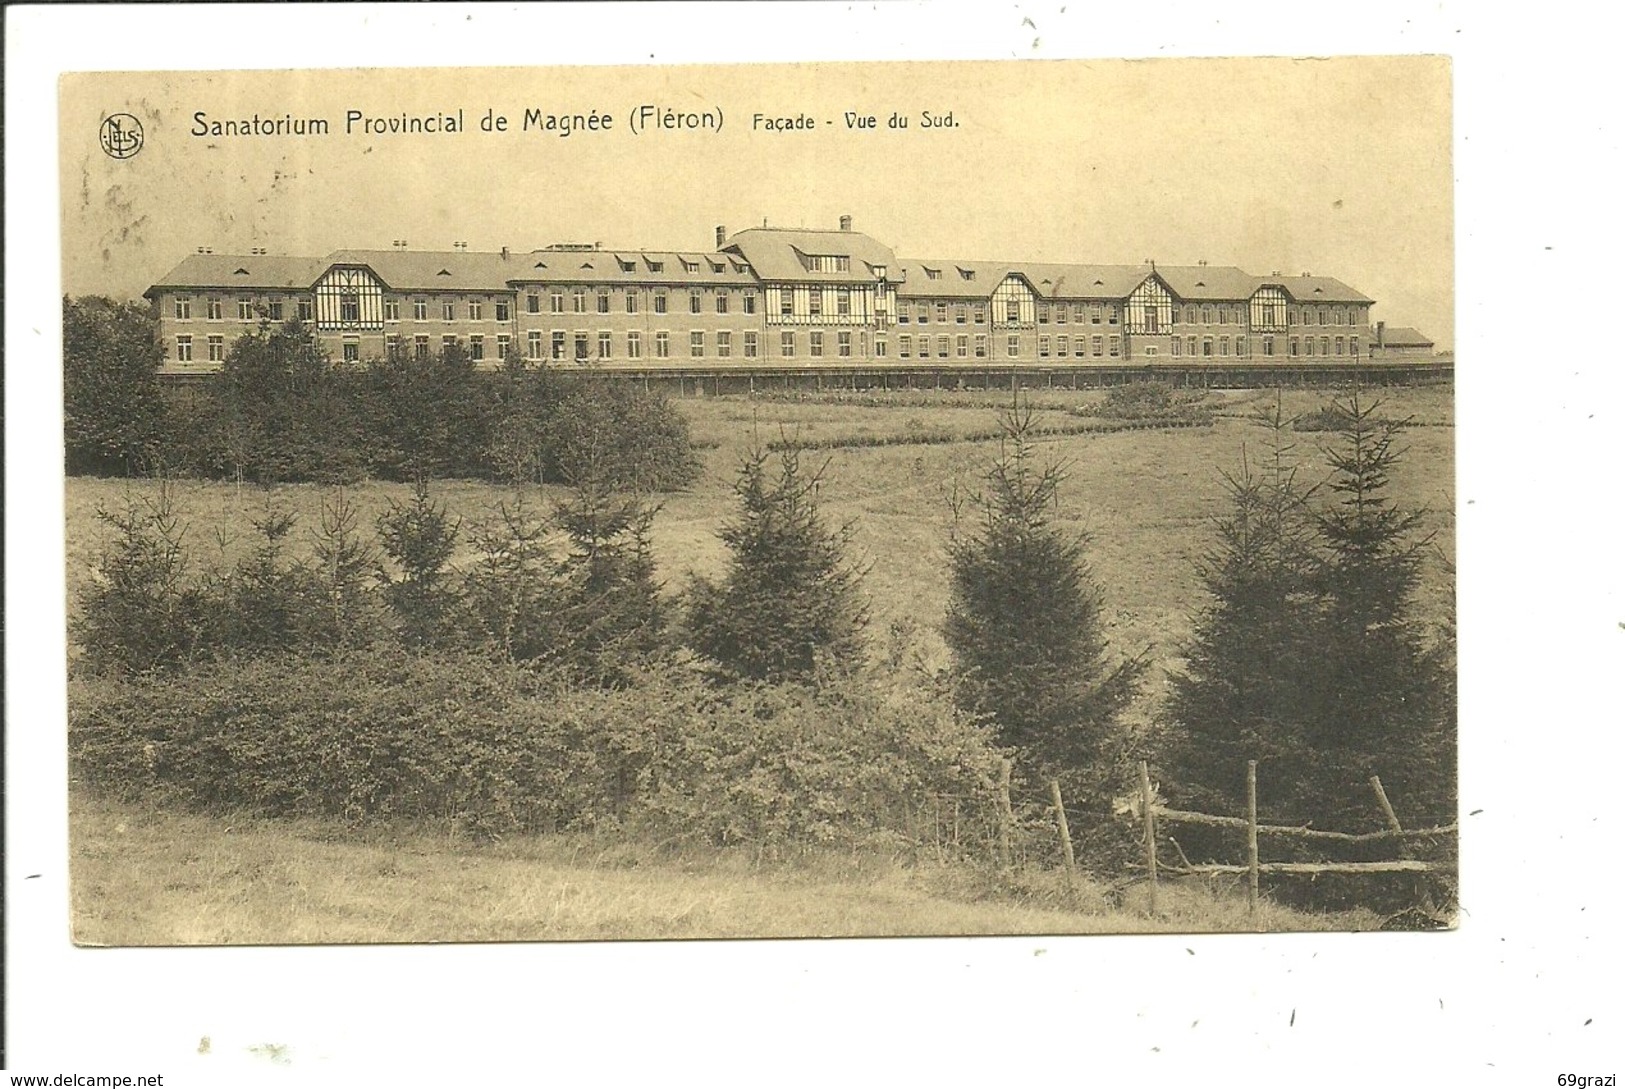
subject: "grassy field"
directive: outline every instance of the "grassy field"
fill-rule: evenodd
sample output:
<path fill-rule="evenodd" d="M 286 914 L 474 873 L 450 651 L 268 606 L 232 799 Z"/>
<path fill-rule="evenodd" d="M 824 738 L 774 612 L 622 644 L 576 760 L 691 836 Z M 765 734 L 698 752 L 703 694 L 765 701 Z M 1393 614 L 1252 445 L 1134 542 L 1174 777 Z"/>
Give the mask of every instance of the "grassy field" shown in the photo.
<path fill-rule="evenodd" d="M 72 805 L 74 941 L 91 945 L 152 945 L 676 939 L 1004 934 L 1062 934 L 1373 929 L 1380 921 L 1370 914 L 1308 915 L 1266 903 L 1251 921 L 1240 898 L 1199 885 L 1162 887 L 1157 919 L 1147 918 L 1140 887 L 1115 895 L 1085 879 L 1071 889 L 1052 870 L 1003 878 L 961 868 L 910 865 L 882 856 L 824 855 L 771 864 L 745 851 L 669 854 L 631 844 L 564 836 L 520 838 L 496 844 L 466 842 L 424 831 L 377 829 L 361 832 L 316 822 L 276 822 L 154 812 L 80 797 Z"/>
<path fill-rule="evenodd" d="M 349 841 L 337 832 L 115 811 L 81 804 L 74 818 L 76 934 L 86 942 L 230 942 L 854 934 L 1091 932 L 1146 928 L 1137 914 L 1114 911 L 1101 899 L 1066 906 L 955 888 L 954 875 L 867 861 L 854 876 L 831 864 L 757 871 L 733 855 L 667 863 L 636 862 L 636 851 L 560 841 L 477 847 L 424 838 Z M 1275 394 L 1242 392 L 1215 396 L 1219 414 L 1211 428 L 1070 436 L 1042 441 L 1041 452 L 1069 468 L 1056 517 L 1089 537 L 1092 570 L 1105 591 L 1107 633 L 1117 654 L 1149 648 L 1155 667 L 1130 721 L 1153 723 L 1201 597 L 1194 562 L 1212 546 L 1211 522 L 1227 510 L 1221 474 L 1261 447 L 1262 432 L 1246 418 Z M 877 635 L 901 627 L 928 666 L 948 664 L 938 629 L 947 603 L 946 544 L 952 521 L 950 496 L 974 490 L 997 445 L 986 441 L 842 449 L 804 454 L 804 464 L 824 466 L 819 501 L 831 521 L 851 523 Z M 896 434 L 919 428 L 970 434 L 993 426 L 997 412 L 986 399 L 901 398 L 896 406 L 735 398 L 681 401 L 704 452 L 704 475 L 689 492 L 665 496 L 654 529 L 654 554 L 668 593 L 681 590 L 693 574 L 718 575 L 727 556 L 715 532 L 736 508 L 730 487 L 745 449 L 781 435 Z M 1425 531 L 1434 535 L 1420 600 L 1424 617 L 1437 622 L 1450 616 L 1454 523 L 1452 398 L 1449 388 L 1383 390 L 1384 415 L 1415 419 L 1391 490 L 1401 504 L 1426 509 Z M 300 485 L 273 489 L 183 480 L 171 486 L 198 563 L 229 562 L 251 544 L 251 519 L 273 501 L 300 516 L 294 550 L 307 549 L 325 489 Z M 74 479 L 67 482 L 67 575 L 70 603 L 83 587 L 107 532 L 94 513 L 155 490 L 153 483 Z M 467 524 L 488 516 L 510 490 L 473 482 L 441 482 L 433 490 Z M 1159 929 L 1245 929 L 1234 905 L 1204 895 L 1184 917 L 1172 914 Z M 369 483 L 350 490 L 366 524 L 410 491 L 407 486 Z M 1065 410 L 1100 398 L 1100 393 L 1044 393 L 1044 422 L 1072 419 Z M 1333 436 L 1308 432 L 1297 437 L 1307 479 L 1325 475 L 1319 447 Z M 1293 390 L 1283 397 L 1288 412 L 1308 412 L 1327 402 L 1325 393 Z M 1303 928 L 1315 920 L 1281 918 L 1271 928 Z M 531 488 L 528 495 L 545 501 L 561 491 Z"/>

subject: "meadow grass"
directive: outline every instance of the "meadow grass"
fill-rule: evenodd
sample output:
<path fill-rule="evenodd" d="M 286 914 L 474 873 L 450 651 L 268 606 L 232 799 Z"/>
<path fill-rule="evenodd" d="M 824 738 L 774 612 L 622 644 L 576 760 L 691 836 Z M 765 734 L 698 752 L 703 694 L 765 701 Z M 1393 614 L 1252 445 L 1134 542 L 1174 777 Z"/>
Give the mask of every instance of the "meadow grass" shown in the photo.
<path fill-rule="evenodd" d="M 84 946 L 613 940 L 960 935 L 1011 935 L 1372 929 L 1381 921 L 1369 913 L 1305 914 L 1265 902 L 1251 919 L 1235 892 L 1198 885 L 1162 885 L 1157 918 L 1148 918 L 1142 887 L 1117 894 L 1086 876 L 1069 883 L 1056 871 L 1023 871 L 1003 876 L 964 865 L 914 864 L 880 854 L 826 853 L 770 861 L 747 849 L 678 851 L 606 837 L 528 836 L 496 843 L 474 842 L 424 828 L 387 827 L 356 830 L 337 823 L 169 813 L 75 795 L 71 806 L 73 938 Z"/>
<path fill-rule="evenodd" d="M 655 860 L 640 846 L 556 838 L 489 845 L 354 831 L 124 810 L 79 800 L 72 821 L 77 939 L 93 943 L 301 942 L 1081 932 L 1250 929 L 1234 893 L 1175 888 L 1163 896 L 1164 916 L 1153 923 L 1133 910 L 1134 888 L 1114 910 L 1100 893 L 1045 897 L 1028 886 L 994 888 L 962 868 L 863 863 L 859 877 L 830 873 L 831 858 L 763 869 L 742 853 Z M 1103 622 L 1113 655 L 1149 651 L 1153 666 L 1129 725 L 1153 724 L 1202 600 L 1196 562 L 1213 546 L 1212 522 L 1228 510 L 1223 474 L 1262 450 L 1264 433 L 1246 417 L 1276 397 L 1275 391 L 1235 391 L 1213 398 L 1220 412 L 1212 428 L 1077 435 L 1043 439 L 1039 454 L 1068 468 L 1055 514 L 1060 524 L 1089 535 L 1088 560 L 1105 596 Z M 949 664 L 939 629 L 948 600 L 947 551 L 957 497 L 960 518 L 975 518 L 972 496 L 999 444 L 982 441 L 804 452 L 803 465 L 823 472 L 818 501 L 830 522 L 850 524 L 877 640 L 895 626 L 928 669 Z M 784 431 L 895 434 L 912 426 L 971 434 L 993 426 L 997 412 L 986 403 L 928 405 L 904 395 L 896 406 L 717 397 L 680 401 L 698 439 L 717 444 L 702 453 L 704 472 L 691 490 L 662 497 L 653 528 L 653 553 L 667 594 L 679 593 L 694 575 L 721 575 L 728 556 L 716 532 L 737 510 L 732 485 L 745 450 Z M 1406 434 L 1390 492 L 1401 505 L 1426 509 L 1422 532 L 1432 535 L 1418 601 L 1423 619 L 1440 624 L 1453 612 L 1454 513 L 1452 400 L 1448 387 L 1379 390 L 1384 415 L 1425 424 Z M 254 544 L 251 521 L 272 501 L 299 517 L 288 552 L 307 555 L 326 489 L 312 485 L 258 487 L 190 480 L 170 483 L 197 565 L 233 562 Z M 108 533 L 94 513 L 155 492 L 156 482 L 73 478 L 66 483 L 67 583 L 71 613 Z M 518 494 L 515 489 L 468 481 L 440 481 L 432 493 L 468 526 Z M 366 528 L 411 486 L 369 481 L 348 489 Z M 1323 479 L 1325 434 L 1294 435 L 1304 480 Z M 1330 400 L 1324 391 L 1290 391 L 1281 396 L 1287 413 L 1310 412 Z M 1262 916 L 1264 929 L 1312 929 L 1326 920 L 1290 914 Z M 560 488 L 528 486 L 522 494 L 541 505 L 565 497 Z M 1064 421 L 1067 397 L 1046 391 L 1046 413 Z M 473 563 L 466 536 L 453 565 Z M 1337 919 L 1330 928 L 1359 928 L 1370 921 Z"/>

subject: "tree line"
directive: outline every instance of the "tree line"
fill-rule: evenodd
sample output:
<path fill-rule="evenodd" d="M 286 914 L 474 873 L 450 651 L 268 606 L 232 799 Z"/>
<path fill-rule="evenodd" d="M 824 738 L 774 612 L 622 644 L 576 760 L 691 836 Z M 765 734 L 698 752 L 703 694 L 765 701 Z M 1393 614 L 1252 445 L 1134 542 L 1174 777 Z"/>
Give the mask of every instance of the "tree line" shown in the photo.
<path fill-rule="evenodd" d="M 168 395 L 159 385 L 160 348 L 155 317 L 149 307 L 93 297 L 64 300 L 64 464 L 69 475 L 129 476 L 156 473 L 271 483 L 466 478 L 499 481 L 562 481 L 592 475 L 627 489 L 667 490 L 687 485 L 699 472 L 685 420 L 663 397 L 633 385 L 524 365 L 515 356 L 494 373 L 477 370 L 464 347 L 454 344 L 424 358 L 409 352 L 355 366 L 334 367 L 306 328 L 296 323 L 262 326 L 228 346 L 219 372 L 203 377 L 199 386 Z"/>

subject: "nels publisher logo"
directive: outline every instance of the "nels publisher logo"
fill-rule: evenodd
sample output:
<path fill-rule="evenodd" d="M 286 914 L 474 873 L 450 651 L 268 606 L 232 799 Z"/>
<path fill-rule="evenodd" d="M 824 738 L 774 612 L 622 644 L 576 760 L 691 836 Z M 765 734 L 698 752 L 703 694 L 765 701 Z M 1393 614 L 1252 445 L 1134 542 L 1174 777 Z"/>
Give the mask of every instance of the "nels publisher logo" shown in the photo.
<path fill-rule="evenodd" d="M 116 159 L 128 159 L 137 154 L 144 145 L 143 127 L 137 118 L 127 113 L 117 113 L 109 116 L 102 122 L 100 133 L 100 144 L 106 154 Z"/>

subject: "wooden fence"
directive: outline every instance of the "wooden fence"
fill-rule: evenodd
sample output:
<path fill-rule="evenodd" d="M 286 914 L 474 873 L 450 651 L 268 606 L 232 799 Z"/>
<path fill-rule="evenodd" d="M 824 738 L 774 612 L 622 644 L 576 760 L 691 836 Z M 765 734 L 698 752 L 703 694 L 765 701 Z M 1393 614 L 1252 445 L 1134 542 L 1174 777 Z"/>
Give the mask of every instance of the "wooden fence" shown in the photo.
<path fill-rule="evenodd" d="M 1402 827 L 1377 775 L 1368 779 L 1387 826 L 1382 832 L 1348 833 L 1288 825 L 1260 824 L 1257 813 L 1257 760 L 1247 762 L 1247 815 L 1241 818 L 1172 809 L 1159 804 L 1151 785 L 1148 766 L 1143 760 L 1139 767 L 1140 806 L 1145 864 L 1149 885 L 1148 913 L 1157 914 L 1158 873 L 1247 875 L 1249 914 L 1256 913 L 1260 874 L 1290 874 L 1294 875 L 1403 873 L 1426 874 L 1443 871 L 1443 866 L 1413 857 L 1373 862 L 1262 862 L 1259 853 L 1259 833 L 1316 842 L 1352 845 L 1397 840 L 1402 854 L 1406 838 L 1455 834 L 1457 824 L 1407 830 Z M 1246 830 L 1248 859 L 1245 864 L 1191 863 L 1170 838 L 1180 862 L 1175 866 L 1167 866 L 1158 861 L 1158 820 Z M 1420 907 L 1429 915 L 1436 913 L 1424 890 L 1419 893 Z"/>

